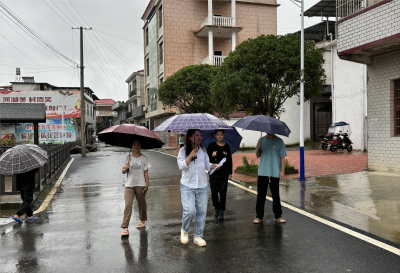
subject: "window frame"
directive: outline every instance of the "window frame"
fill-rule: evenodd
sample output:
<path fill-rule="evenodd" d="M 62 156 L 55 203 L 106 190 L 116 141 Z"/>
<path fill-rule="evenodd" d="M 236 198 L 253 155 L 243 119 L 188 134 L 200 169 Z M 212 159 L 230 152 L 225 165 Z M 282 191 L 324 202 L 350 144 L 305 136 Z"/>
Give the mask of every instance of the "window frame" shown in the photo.
<path fill-rule="evenodd" d="M 149 31 L 148 27 L 146 27 L 145 32 L 145 38 L 146 48 L 149 44 Z"/>
<path fill-rule="evenodd" d="M 160 44 L 159 42 L 159 65 L 162 65 L 164 62 L 164 45 L 163 40 Z"/>
<path fill-rule="evenodd" d="M 147 75 L 145 76 L 149 77 L 150 73 L 150 69 L 149 58 L 146 58 L 146 69 Z"/>
<path fill-rule="evenodd" d="M 397 126 L 397 120 L 400 120 L 398 117 L 397 119 L 397 112 L 400 112 L 400 105 L 396 106 L 397 99 L 400 99 L 400 97 L 397 96 L 397 91 L 399 91 L 400 93 L 400 89 L 395 86 L 398 84 L 399 84 L 399 88 L 400 86 L 400 80 L 397 80 L 393 81 L 393 88 L 394 92 L 393 99 L 394 119 L 394 130 L 393 130 L 395 138 L 396 137 L 400 137 L 400 134 L 397 133 L 397 128 L 400 126 Z"/>
<path fill-rule="evenodd" d="M 160 29 L 163 25 L 163 7 L 164 6 L 160 5 L 159 10 L 159 27 Z"/>

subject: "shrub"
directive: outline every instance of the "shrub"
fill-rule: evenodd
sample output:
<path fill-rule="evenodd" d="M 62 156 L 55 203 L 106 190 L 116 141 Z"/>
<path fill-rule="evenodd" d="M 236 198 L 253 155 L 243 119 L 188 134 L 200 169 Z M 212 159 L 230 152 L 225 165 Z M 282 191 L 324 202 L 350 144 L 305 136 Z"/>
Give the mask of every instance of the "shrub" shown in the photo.
<path fill-rule="evenodd" d="M 295 168 L 294 166 L 289 165 L 289 163 L 287 159 L 285 161 L 285 171 L 292 170 L 296 169 Z"/>

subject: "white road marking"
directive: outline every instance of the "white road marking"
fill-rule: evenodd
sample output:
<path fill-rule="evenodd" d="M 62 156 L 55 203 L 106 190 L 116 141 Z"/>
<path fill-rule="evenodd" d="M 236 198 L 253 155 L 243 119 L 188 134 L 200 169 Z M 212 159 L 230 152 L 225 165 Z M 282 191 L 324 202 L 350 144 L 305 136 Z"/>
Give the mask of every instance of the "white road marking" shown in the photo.
<path fill-rule="evenodd" d="M 37 210 L 32 213 L 37 214 L 46 210 L 54 195 L 57 191 L 58 188 L 62 182 L 64 177 L 70 166 L 74 160 L 74 158 L 73 157 L 62 173 L 50 192 L 41 205 Z"/>
<path fill-rule="evenodd" d="M 310 218 L 328 226 L 329 226 L 345 233 L 352 236 L 369 243 L 378 247 L 386 250 L 400 256 L 400 249 L 397 248 L 384 243 L 377 240 L 369 237 L 360 233 L 339 225 L 330 221 L 317 216 L 300 209 L 281 201 L 281 205 L 291 210 Z M 257 192 L 251 189 L 249 189 L 230 180 L 229 179 L 229 183 L 235 186 L 257 195 Z M 162 152 L 156 151 L 156 152 L 171 156 L 176 158 L 178 157 Z M 266 199 L 272 201 L 271 197 L 267 196 Z"/>

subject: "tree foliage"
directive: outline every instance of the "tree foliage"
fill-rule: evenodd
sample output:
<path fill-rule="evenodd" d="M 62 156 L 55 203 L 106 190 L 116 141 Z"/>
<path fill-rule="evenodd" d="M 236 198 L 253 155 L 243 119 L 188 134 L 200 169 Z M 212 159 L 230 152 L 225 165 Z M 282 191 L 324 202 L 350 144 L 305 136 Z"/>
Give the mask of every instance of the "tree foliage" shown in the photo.
<path fill-rule="evenodd" d="M 104 124 L 102 122 L 98 121 L 96 121 L 96 134 L 97 134 L 105 129 Z"/>
<path fill-rule="evenodd" d="M 218 71 L 212 85 L 212 100 L 218 112 L 226 116 L 238 110 L 243 109 L 254 115 L 261 115 L 280 116 L 283 111 L 282 105 L 287 99 L 300 94 L 300 36 L 296 34 L 289 34 L 284 36 L 262 35 L 254 39 L 249 39 L 237 46 L 235 51 L 231 52 Z M 325 72 L 323 68 L 324 59 L 321 53 L 315 46 L 313 42 L 305 42 L 305 67 L 304 71 L 305 93 L 305 100 L 321 95 L 323 85 L 325 81 Z"/>
<path fill-rule="evenodd" d="M 193 66 L 188 66 L 181 69 L 165 80 L 160 86 L 158 90 L 158 97 L 160 101 L 164 103 L 165 106 L 176 107 L 187 113 L 212 113 L 211 90 L 211 84 L 213 79 L 216 74 L 217 68 L 207 65 L 191 65 Z"/>

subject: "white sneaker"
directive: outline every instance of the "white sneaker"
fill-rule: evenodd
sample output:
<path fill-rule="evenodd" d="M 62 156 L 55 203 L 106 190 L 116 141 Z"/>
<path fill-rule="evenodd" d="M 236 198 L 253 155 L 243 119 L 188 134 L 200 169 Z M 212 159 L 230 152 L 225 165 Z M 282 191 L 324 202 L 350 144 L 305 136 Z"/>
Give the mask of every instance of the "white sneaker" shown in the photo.
<path fill-rule="evenodd" d="M 194 244 L 196 244 L 200 246 L 206 246 L 206 241 L 201 238 L 203 237 L 194 237 Z"/>
<path fill-rule="evenodd" d="M 188 245 L 189 241 L 188 233 L 186 233 L 182 230 L 184 229 L 181 229 L 181 236 L 180 240 L 181 238 L 181 243 L 186 245 L 187 243 Z"/>

